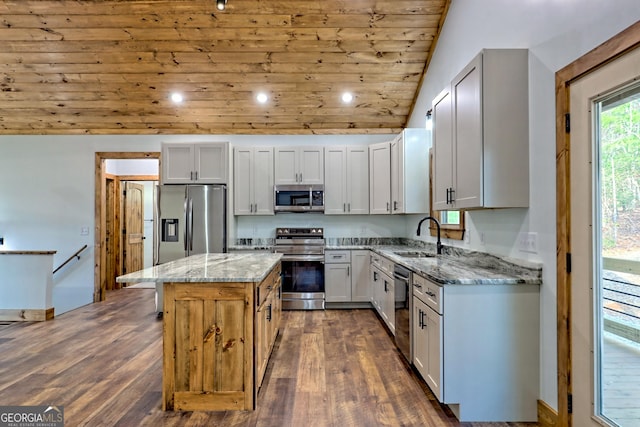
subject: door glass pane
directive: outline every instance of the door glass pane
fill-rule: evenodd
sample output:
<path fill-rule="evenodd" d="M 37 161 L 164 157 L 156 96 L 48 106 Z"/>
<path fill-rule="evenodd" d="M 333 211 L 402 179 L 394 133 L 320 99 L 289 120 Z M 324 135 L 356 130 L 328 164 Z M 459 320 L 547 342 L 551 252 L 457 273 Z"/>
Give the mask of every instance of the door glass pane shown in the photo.
<path fill-rule="evenodd" d="M 596 179 L 597 197 L 594 229 L 595 233 L 596 254 L 600 254 L 596 262 L 594 298 L 596 303 L 594 320 L 596 344 L 594 350 L 596 387 L 595 396 L 596 412 L 615 425 L 626 426 L 640 426 L 640 84 L 617 92 L 596 104 L 596 158 L 599 167 Z"/>

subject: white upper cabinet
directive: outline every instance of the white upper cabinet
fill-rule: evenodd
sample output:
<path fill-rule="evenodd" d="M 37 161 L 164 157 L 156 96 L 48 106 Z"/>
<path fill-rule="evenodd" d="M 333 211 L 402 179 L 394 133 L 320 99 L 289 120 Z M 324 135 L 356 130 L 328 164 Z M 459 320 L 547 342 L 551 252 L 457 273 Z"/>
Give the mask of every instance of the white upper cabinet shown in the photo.
<path fill-rule="evenodd" d="M 161 184 L 189 184 L 193 183 L 214 184 L 226 184 L 228 180 L 228 142 L 209 142 L 205 143 L 162 143 L 161 173 Z"/>
<path fill-rule="evenodd" d="M 325 214 L 369 214 L 369 150 L 367 146 L 326 146 L 325 151 Z"/>
<path fill-rule="evenodd" d="M 528 51 L 524 49 L 485 49 L 470 62 L 452 81 L 450 87 L 446 89 L 433 100 L 434 178 L 434 210 L 459 209 L 527 207 L 529 202 Z"/>
<path fill-rule="evenodd" d="M 234 152 L 234 215 L 274 215 L 274 176 L 273 147 L 266 146 L 254 147 L 235 147 Z"/>
<path fill-rule="evenodd" d="M 370 201 L 370 214 L 391 214 L 391 192 L 390 149 L 390 142 L 371 144 L 369 147 Z"/>
<path fill-rule="evenodd" d="M 275 152 L 275 184 L 280 185 L 301 184 L 320 185 L 324 184 L 324 148 L 320 146 L 307 146 L 303 147 L 276 147 Z"/>
<path fill-rule="evenodd" d="M 390 153 L 391 197 L 391 213 L 395 214 L 424 213 L 429 213 L 429 149 L 431 145 L 431 132 L 425 129 L 409 128 L 404 130 L 391 142 Z"/>

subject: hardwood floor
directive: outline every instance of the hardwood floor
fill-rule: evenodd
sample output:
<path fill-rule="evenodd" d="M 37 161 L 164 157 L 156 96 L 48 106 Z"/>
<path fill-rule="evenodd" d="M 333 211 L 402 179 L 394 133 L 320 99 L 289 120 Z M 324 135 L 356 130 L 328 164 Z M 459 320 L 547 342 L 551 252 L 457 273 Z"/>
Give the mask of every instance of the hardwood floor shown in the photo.
<path fill-rule="evenodd" d="M 535 423 L 459 423 L 450 412 L 436 402 L 428 390 L 405 362 L 372 310 L 285 311 L 283 315 L 281 331 L 260 392 L 257 411 L 221 412 L 161 412 L 161 344 L 162 322 L 157 320 L 153 310 L 153 289 L 123 289 L 108 292 L 106 302 L 85 306 L 46 322 L 16 323 L 0 328 L 0 405 L 64 405 L 65 426 L 291 426 L 455 426 L 478 427 L 535 426 Z"/>

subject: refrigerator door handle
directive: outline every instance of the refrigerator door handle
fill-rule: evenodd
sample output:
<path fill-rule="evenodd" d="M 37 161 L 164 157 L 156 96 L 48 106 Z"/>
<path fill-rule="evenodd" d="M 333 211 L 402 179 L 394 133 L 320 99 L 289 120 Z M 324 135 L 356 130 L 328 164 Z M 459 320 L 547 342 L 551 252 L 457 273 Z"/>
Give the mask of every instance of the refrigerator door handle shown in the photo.
<path fill-rule="evenodd" d="M 160 206 L 161 191 L 159 190 L 159 186 L 155 186 L 155 200 L 154 225 L 154 234 L 155 232 L 154 238 L 155 248 L 153 256 L 153 265 L 159 265 L 160 243 L 160 235 L 159 228 L 161 225 L 161 210 Z"/>
<path fill-rule="evenodd" d="M 184 246 L 185 256 L 188 250 L 188 227 L 189 229 L 188 220 L 188 203 L 189 199 L 185 197 L 184 204 L 184 217 L 185 221 L 184 232 Z"/>
<path fill-rule="evenodd" d="M 188 222 L 189 220 L 189 250 L 193 252 L 193 201 L 190 197 L 189 200 L 189 211 L 188 213 L 189 217 Z"/>

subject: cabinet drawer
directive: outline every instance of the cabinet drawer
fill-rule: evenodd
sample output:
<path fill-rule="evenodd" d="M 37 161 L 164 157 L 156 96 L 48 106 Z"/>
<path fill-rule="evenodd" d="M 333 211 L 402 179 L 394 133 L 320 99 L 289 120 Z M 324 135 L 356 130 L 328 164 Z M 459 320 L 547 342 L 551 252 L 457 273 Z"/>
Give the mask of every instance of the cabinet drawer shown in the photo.
<path fill-rule="evenodd" d="M 390 276 L 393 276 L 395 263 L 392 261 L 384 257 L 381 257 L 381 266 L 382 270 Z"/>
<path fill-rule="evenodd" d="M 351 263 L 350 250 L 330 250 L 325 252 L 325 263 L 331 264 L 332 263 Z"/>
<path fill-rule="evenodd" d="M 443 288 L 425 278 L 414 273 L 412 276 L 413 278 L 413 294 L 438 313 L 443 315 L 442 306 Z"/>
<path fill-rule="evenodd" d="M 256 308 L 261 306 L 263 302 L 267 299 L 268 295 L 280 280 L 280 265 L 277 265 L 269 274 L 256 288 L 255 302 Z"/>

